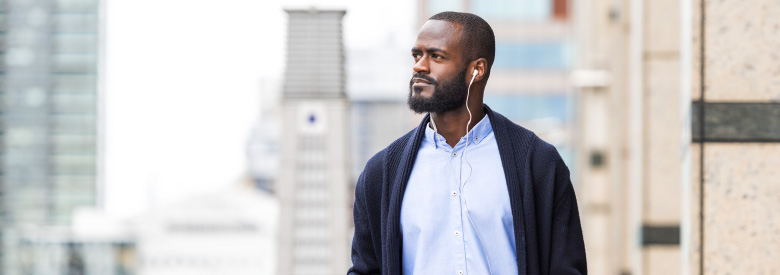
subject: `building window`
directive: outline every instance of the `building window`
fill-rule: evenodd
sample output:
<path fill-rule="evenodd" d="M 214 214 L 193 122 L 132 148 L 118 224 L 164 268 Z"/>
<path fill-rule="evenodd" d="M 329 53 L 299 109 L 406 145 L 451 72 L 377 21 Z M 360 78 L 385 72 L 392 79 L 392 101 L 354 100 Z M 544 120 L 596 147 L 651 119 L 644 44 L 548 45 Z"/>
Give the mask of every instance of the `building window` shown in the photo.
<path fill-rule="evenodd" d="M 71 174 L 69 175 L 53 175 L 52 178 L 55 189 L 56 188 L 64 190 L 73 189 L 84 190 L 88 190 L 92 188 L 96 181 L 95 175 L 91 174 L 85 174 L 75 175 Z"/>
<path fill-rule="evenodd" d="M 569 67 L 569 59 L 568 48 L 566 44 L 561 42 L 550 42 L 548 43 L 497 43 L 495 59 L 493 66 L 500 68 L 516 68 L 539 69 L 565 69 Z"/>
<path fill-rule="evenodd" d="M 54 93 L 88 93 L 96 91 L 96 84 L 97 80 L 95 75 L 67 74 L 60 74 L 54 76 Z"/>
<path fill-rule="evenodd" d="M 56 6 L 59 11 L 76 12 L 93 12 L 97 11 L 98 5 L 98 0 L 56 0 Z"/>
<path fill-rule="evenodd" d="M 83 134 L 91 134 L 96 132 L 96 117 L 91 114 L 58 114 L 53 116 L 52 115 L 51 126 L 51 133 L 54 134 L 70 135 Z"/>
<path fill-rule="evenodd" d="M 51 97 L 51 109 L 54 113 L 77 114 L 92 114 L 96 113 L 96 97 L 94 93 L 66 93 L 62 94 L 53 94 Z"/>
<path fill-rule="evenodd" d="M 73 33 L 93 33 L 97 31 L 98 19 L 96 14 L 82 13 L 60 13 L 55 15 L 56 25 L 56 30 L 60 32 Z"/>
<path fill-rule="evenodd" d="M 94 135 L 82 134 L 71 134 L 69 135 L 52 135 L 50 140 L 51 144 L 51 152 L 55 154 L 92 154 L 96 153 L 96 139 Z"/>
<path fill-rule="evenodd" d="M 550 19 L 552 12 L 551 0 L 474 0 L 470 2 L 472 12 L 488 20 L 492 19 L 497 20 L 542 21 Z"/>
<path fill-rule="evenodd" d="M 486 95 L 484 101 L 487 104 L 494 110 L 514 121 L 525 121 L 544 118 L 554 118 L 563 121 L 567 121 L 572 117 L 571 110 L 571 99 L 564 94 L 543 95 L 505 95 L 507 96 L 496 95 L 490 96 Z"/>
<path fill-rule="evenodd" d="M 97 52 L 97 35 L 92 33 L 60 33 L 55 35 L 55 52 L 60 53 L 93 53 Z"/>
<path fill-rule="evenodd" d="M 54 155 L 51 163 L 53 170 L 56 174 L 67 175 L 94 175 L 96 171 L 96 160 L 94 156 L 90 155 Z"/>

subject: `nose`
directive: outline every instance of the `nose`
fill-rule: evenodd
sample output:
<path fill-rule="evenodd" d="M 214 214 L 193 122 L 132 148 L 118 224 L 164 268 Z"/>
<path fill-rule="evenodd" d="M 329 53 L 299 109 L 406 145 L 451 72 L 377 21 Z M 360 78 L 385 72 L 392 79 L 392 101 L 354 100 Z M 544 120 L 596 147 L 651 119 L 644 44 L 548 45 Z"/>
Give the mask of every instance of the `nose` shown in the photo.
<path fill-rule="evenodd" d="M 429 71 L 428 62 L 428 58 L 427 56 L 423 56 L 414 64 L 413 69 L 415 73 L 428 73 Z"/>

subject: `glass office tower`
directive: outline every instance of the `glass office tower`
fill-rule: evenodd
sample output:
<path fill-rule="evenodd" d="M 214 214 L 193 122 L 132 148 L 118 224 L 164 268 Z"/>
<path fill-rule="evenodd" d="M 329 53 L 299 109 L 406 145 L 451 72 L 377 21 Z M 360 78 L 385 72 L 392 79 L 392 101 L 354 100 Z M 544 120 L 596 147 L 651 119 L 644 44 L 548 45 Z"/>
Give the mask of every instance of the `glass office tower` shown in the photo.
<path fill-rule="evenodd" d="M 69 225 L 72 213 L 76 207 L 97 205 L 99 196 L 99 153 L 99 117 L 100 17 L 101 3 L 97 0 L 0 0 L 0 82 L 0 139 L 2 143 L 0 172 L 2 181 L 0 185 L 2 248 L 1 261 L 3 274 L 21 274 L 18 253 L 23 237 L 27 238 L 31 227 L 53 227 Z"/>

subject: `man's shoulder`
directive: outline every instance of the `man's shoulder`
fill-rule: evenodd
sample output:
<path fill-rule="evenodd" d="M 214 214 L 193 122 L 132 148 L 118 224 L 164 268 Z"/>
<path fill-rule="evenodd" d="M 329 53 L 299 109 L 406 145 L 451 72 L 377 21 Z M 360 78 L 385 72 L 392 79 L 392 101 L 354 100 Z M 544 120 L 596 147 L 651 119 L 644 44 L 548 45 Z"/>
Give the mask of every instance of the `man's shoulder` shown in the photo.
<path fill-rule="evenodd" d="M 523 135 L 527 135 L 528 143 L 528 157 L 530 159 L 532 166 L 535 170 L 540 168 L 545 169 L 560 166 L 566 167 L 556 147 L 552 144 L 546 141 L 531 131 L 519 126 L 523 131 Z"/>
<path fill-rule="evenodd" d="M 389 144 L 388 146 L 378 152 L 373 156 L 369 159 L 366 165 L 366 169 L 373 168 L 381 168 L 388 157 L 396 157 L 402 153 L 405 147 L 409 141 L 409 139 L 413 138 L 413 135 L 417 128 L 410 130 L 410 131 Z"/>
<path fill-rule="evenodd" d="M 515 160 L 521 162 L 520 167 L 530 173 L 534 187 L 534 194 L 543 194 L 538 196 L 533 195 L 539 199 L 546 198 L 556 201 L 565 191 L 571 188 L 570 177 L 570 172 L 555 146 L 544 140 L 531 131 L 506 119 L 501 132 L 510 137 L 504 142 L 505 146 L 511 148 L 515 156 Z"/>
<path fill-rule="evenodd" d="M 509 134 L 514 139 L 522 139 L 520 140 L 512 140 L 515 142 L 534 141 L 534 139 L 538 139 L 534 132 L 514 122 L 500 113 L 489 109 L 491 122 L 494 132 L 501 133 Z"/>
<path fill-rule="evenodd" d="M 515 123 L 497 112 L 494 112 L 494 116 L 497 121 L 496 127 L 504 128 L 498 131 L 509 136 L 509 142 L 515 145 L 515 149 L 520 153 L 520 157 L 532 159 L 532 164 L 542 162 L 542 165 L 557 164 L 563 164 L 562 160 L 555 146 L 549 143 L 538 136 L 532 131 L 522 126 Z"/>
<path fill-rule="evenodd" d="M 381 164 L 384 160 L 386 156 L 391 156 L 399 154 L 403 151 L 410 139 L 414 136 L 416 128 L 411 130 L 402 136 L 398 138 L 392 142 L 383 149 L 378 152 L 372 157 L 368 161 L 368 165 L 377 164 Z"/>
<path fill-rule="evenodd" d="M 547 147 L 548 143 L 544 141 L 540 138 L 532 131 L 512 121 L 496 111 L 492 111 L 491 121 L 496 121 L 492 123 L 494 128 L 493 130 L 496 135 L 506 135 L 508 138 L 508 142 L 519 146 L 519 149 L 528 153 L 535 151 L 536 147 Z"/>
<path fill-rule="evenodd" d="M 367 162 L 356 185 L 356 193 L 360 193 L 364 196 L 374 198 L 365 203 L 380 203 L 380 195 L 383 189 L 383 183 L 387 175 L 391 175 L 395 173 L 395 169 L 397 165 L 390 165 L 388 162 L 399 159 L 409 139 L 413 137 L 414 129 L 394 141 L 389 145 L 372 156 Z"/>

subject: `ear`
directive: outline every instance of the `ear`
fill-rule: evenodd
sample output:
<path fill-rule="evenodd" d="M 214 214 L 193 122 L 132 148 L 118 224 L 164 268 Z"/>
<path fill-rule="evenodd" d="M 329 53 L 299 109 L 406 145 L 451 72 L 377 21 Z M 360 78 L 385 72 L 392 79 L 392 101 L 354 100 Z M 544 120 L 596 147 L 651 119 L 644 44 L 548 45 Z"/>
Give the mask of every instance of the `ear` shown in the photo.
<path fill-rule="evenodd" d="M 470 62 L 469 65 L 468 75 L 471 75 L 475 69 L 477 70 L 477 74 L 474 81 L 477 82 L 481 81 L 481 80 L 485 79 L 487 71 L 487 60 L 484 58 L 480 58 Z"/>

